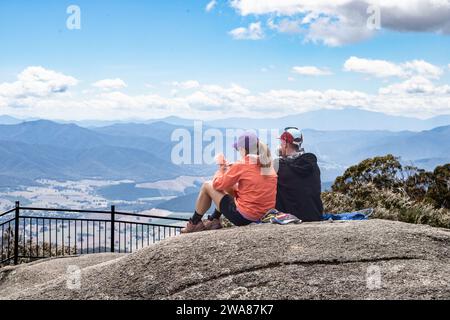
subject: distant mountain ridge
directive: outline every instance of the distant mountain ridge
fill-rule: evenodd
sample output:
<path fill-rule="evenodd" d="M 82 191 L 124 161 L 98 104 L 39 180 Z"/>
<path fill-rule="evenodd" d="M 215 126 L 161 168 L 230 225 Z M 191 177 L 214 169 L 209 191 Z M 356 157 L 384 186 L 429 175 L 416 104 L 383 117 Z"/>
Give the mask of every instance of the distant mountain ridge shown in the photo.
<path fill-rule="evenodd" d="M 0 115 L 0 124 L 10 125 L 13 124 L 17 124 L 22 122 L 24 121 L 10 116 L 4 115 Z"/>
<path fill-rule="evenodd" d="M 341 110 L 321 110 L 266 120 L 238 118 L 210 121 L 206 122 L 211 126 L 224 127 L 230 126 L 235 127 L 270 128 L 283 128 L 287 126 L 296 126 L 303 129 L 311 129 L 323 131 L 352 130 L 364 130 L 413 131 L 418 131 L 429 130 L 436 127 L 446 125 L 450 125 L 450 115 L 436 117 L 424 120 L 414 118 L 399 116 L 392 116 L 381 113 L 368 111 L 357 109 L 345 109 Z"/>
<path fill-rule="evenodd" d="M 339 168 L 351 165 L 368 157 L 390 153 L 403 157 L 405 160 L 428 159 L 438 158 L 443 159 L 449 159 L 450 136 L 449 125 L 419 132 L 407 131 L 359 130 L 322 131 L 309 129 L 303 130 L 304 138 L 304 146 L 306 151 L 316 153 L 324 165 L 335 165 Z M 161 141 L 169 141 L 172 130 L 179 127 L 159 121 L 149 124 L 119 124 L 95 129 L 96 131 L 113 135 L 125 136 L 130 135 L 144 137 L 150 135 Z"/>
<path fill-rule="evenodd" d="M 184 173 L 180 168 L 159 158 L 148 152 L 128 148 L 105 146 L 101 146 L 84 149 L 74 149 L 45 145 L 35 145 L 18 142 L 0 141 L 0 149 L 3 159 L 0 163 L 0 175 L 32 180 L 43 178 L 61 180 L 75 180 L 87 178 L 108 179 L 120 180 L 125 179 L 132 179 L 138 181 L 152 181 L 167 178 L 174 178 Z"/>
<path fill-rule="evenodd" d="M 379 112 L 369 111 L 356 108 L 345 108 L 340 110 L 330 109 L 324 109 L 269 119 L 257 119 L 241 117 L 227 118 L 216 120 L 204 121 L 206 126 L 225 128 L 239 128 L 243 127 L 250 128 L 282 128 L 285 126 L 297 126 L 303 129 L 328 130 L 362 130 L 417 131 L 430 130 L 436 127 L 450 125 L 450 114 L 437 116 L 427 119 L 421 119 L 403 116 L 395 116 L 389 115 Z M 68 124 L 73 123 L 85 128 L 94 128 L 105 127 L 120 124 L 151 124 L 157 122 L 162 122 L 173 125 L 189 127 L 193 125 L 194 120 L 173 116 L 158 119 L 136 120 L 127 119 L 121 120 L 113 120 L 55 121 L 62 124 Z M 8 116 L 0 116 L 0 124 L 16 124 L 25 121 Z M 33 121 L 37 119 L 29 119 L 26 121 Z"/>
<path fill-rule="evenodd" d="M 49 121 L 40 120 L 12 125 L 0 125 L 0 153 L 2 157 L 0 164 L 0 175 L 31 180 L 42 178 L 61 179 L 80 179 L 84 178 L 115 179 L 132 179 L 138 181 L 152 181 L 162 179 L 175 178 L 183 173 L 183 169 L 170 163 L 170 148 L 165 143 L 151 138 L 110 136 L 71 124 L 61 124 Z"/>
<path fill-rule="evenodd" d="M 400 131 L 417 131 L 430 130 L 436 127 L 450 125 L 450 114 L 438 116 L 423 120 L 415 118 L 402 116 L 393 116 L 378 112 L 369 111 L 353 108 L 348 108 L 340 110 L 331 110 L 326 109 L 285 116 L 277 118 L 263 119 L 257 119 L 241 117 L 229 118 L 218 120 L 205 121 L 205 124 L 212 127 L 229 128 L 252 128 L 256 129 L 283 128 L 289 126 L 297 126 L 303 129 L 311 129 L 323 131 L 352 130 L 377 130 Z M 189 122 L 185 119 L 174 117 L 170 117 L 159 120 L 176 125 L 187 125 L 192 124 L 193 120 Z"/>
<path fill-rule="evenodd" d="M 176 142 L 171 141 L 171 133 L 182 126 L 157 121 L 147 124 L 116 124 L 105 127 L 87 129 L 74 124 L 64 124 L 43 120 L 7 125 L 0 125 L 0 175 L 3 181 L 20 182 L 42 178 L 57 179 L 74 179 L 91 178 L 120 180 L 127 179 L 143 182 L 174 178 L 181 175 L 198 176 L 210 176 L 215 170 L 215 165 L 174 165 L 171 160 L 171 151 Z M 314 152 L 318 157 L 322 172 L 322 182 L 332 181 L 349 166 L 369 157 L 391 153 L 402 158 L 406 163 L 418 165 L 429 170 L 433 169 L 436 165 L 450 162 L 450 125 L 419 132 L 406 131 L 396 132 L 379 130 L 375 131 L 359 130 L 334 131 L 304 130 L 305 141 L 304 146 L 307 152 Z M 191 127 L 182 127 L 193 132 Z"/>

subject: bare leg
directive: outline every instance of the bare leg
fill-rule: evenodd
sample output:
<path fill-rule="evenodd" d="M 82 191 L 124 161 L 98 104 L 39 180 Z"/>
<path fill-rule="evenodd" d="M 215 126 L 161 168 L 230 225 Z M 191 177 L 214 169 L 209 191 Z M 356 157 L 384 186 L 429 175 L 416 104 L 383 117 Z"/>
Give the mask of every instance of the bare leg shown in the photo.
<path fill-rule="evenodd" d="M 210 181 L 203 183 L 196 204 L 196 212 L 200 215 L 204 215 L 208 210 L 211 206 L 213 201 L 217 209 L 221 208 L 220 207 L 220 202 L 225 194 L 224 192 L 218 191 L 213 188 L 212 184 Z"/>
<path fill-rule="evenodd" d="M 196 212 L 187 224 L 185 228 L 181 229 L 181 233 L 186 233 L 197 232 L 207 230 L 218 229 L 222 227 L 218 219 L 214 219 L 203 222 L 201 218 L 208 210 L 213 202 L 218 209 L 220 206 L 220 202 L 225 195 L 225 193 L 214 189 L 211 182 L 205 182 L 202 186 L 196 202 Z M 211 224 L 211 220 L 215 222 L 215 224 Z"/>

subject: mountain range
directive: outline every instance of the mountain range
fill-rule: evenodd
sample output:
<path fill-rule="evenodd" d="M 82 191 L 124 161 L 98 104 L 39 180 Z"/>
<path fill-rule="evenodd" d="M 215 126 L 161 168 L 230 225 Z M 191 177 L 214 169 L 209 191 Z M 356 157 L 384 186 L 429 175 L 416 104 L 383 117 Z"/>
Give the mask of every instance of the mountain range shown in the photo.
<path fill-rule="evenodd" d="M 339 110 L 325 109 L 297 114 L 276 118 L 253 119 L 241 117 L 229 118 L 217 120 L 205 121 L 205 125 L 212 127 L 229 128 L 240 128 L 242 127 L 260 129 L 261 128 L 282 128 L 285 126 L 297 126 L 303 129 L 311 129 L 324 131 L 347 130 L 377 130 L 400 131 L 417 131 L 430 130 L 436 127 L 450 125 L 450 115 L 441 115 L 426 119 L 421 119 L 409 117 L 388 115 L 383 113 L 370 111 L 354 108 L 346 108 Z M 156 122 L 163 122 L 179 126 L 192 126 L 194 120 L 190 119 L 185 119 L 174 116 L 170 116 L 162 119 L 142 120 L 104 121 L 95 120 L 75 121 L 55 121 L 63 124 L 74 123 L 82 127 L 92 128 L 93 127 L 104 127 L 116 124 L 125 124 L 129 123 L 142 124 L 150 124 Z M 40 120 L 32 118 L 22 120 L 8 116 L 0 116 L 0 124 L 16 124 L 26 121 Z"/>
<path fill-rule="evenodd" d="M 261 119 L 233 118 L 221 120 L 210 121 L 206 124 L 215 127 L 233 127 L 272 128 L 283 128 L 287 126 L 296 126 L 303 129 L 311 129 L 325 131 L 348 130 L 362 130 L 415 131 L 429 130 L 436 127 L 441 126 L 450 125 L 450 115 L 444 115 L 422 120 L 420 119 L 402 116 L 392 116 L 381 113 L 352 108 L 348 108 L 340 110 L 320 110 L 271 119 Z"/>
<path fill-rule="evenodd" d="M 22 122 L 24 121 L 10 116 L 4 115 L 0 115 L 0 124 L 7 125 L 13 124 L 17 124 Z"/>
<path fill-rule="evenodd" d="M 110 136 L 103 134 L 71 124 L 60 124 L 49 121 L 40 120 L 12 125 L 0 125 L 0 153 L 2 157 L 0 164 L 0 175 L 3 175 L 2 179 L 27 179 L 31 181 L 41 178 L 60 179 L 75 179 L 89 178 L 112 179 L 132 179 L 138 181 L 152 181 L 167 178 L 174 178 L 184 173 L 182 169 L 166 160 L 170 155 L 170 149 L 161 141 L 151 138 Z"/>
<path fill-rule="evenodd" d="M 159 121 L 148 124 L 115 124 L 110 126 L 87 129 L 74 124 L 62 124 L 44 120 L 8 125 L 0 125 L 0 172 L 3 182 L 9 177 L 13 181 L 27 179 L 31 181 L 40 178 L 65 179 L 97 178 L 108 179 L 132 179 L 138 182 L 174 178 L 181 175 L 209 175 L 214 172 L 215 166 L 190 165 L 174 165 L 171 160 L 171 151 L 176 142 L 171 142 L 171 133 L 180 126 Z M 318 156 L 322 170 L 323 181 L 331 181 L 347 167 L 369 157 L 390 153 L 402 157 L 402 161 L 412 164 L 419 164 L 426 169 L 432 169 L 438 164 L 450 162 L 450 126 L 445 126 L 419 132 L 406 131 L 396 132 L 379 130 L 375 131 L 359 131 L 355 130 L 337 131 L 304 130 L 305 147 L 306 151 L 313 152 Z M 184 127 L 191 132 L 192 128 Z"/>
<path fill-rule="evenodd" d="M 436 164 L 450 159 L 450 126 L 443 126 L 418 132 L 410 131 L 364 130 L 349 130 L 325 131 L 309 129 L 303 130 L 305 150 L 317 154 L 320 160 L 325 168 L 335 167 L 339 170 L 369 157 L 390 153 L 402 157 L 403 161 L 421 162 L 426 163 L 436 159 Z M 110 126 L 93 129 L 94 131 L 115 136 L 157 137 L 159 141 L 170 141 L 170 135 L 178 126 L 159 121 L 148 124 L 117 124 Z M 287 126 L 287 121 L 280 127 Z M 226 130 L 222 129 L 223 134 Z"/>

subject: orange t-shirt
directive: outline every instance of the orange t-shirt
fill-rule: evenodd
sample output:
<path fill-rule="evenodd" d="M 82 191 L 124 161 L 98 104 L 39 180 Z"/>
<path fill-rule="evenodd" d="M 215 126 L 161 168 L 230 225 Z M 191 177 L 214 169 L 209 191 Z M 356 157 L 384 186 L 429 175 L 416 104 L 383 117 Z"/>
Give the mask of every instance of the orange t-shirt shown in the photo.
<path fill-rule="evenodd" d="M 257 221 L 261 219 L 268 210 L 274 208 L 276 203 L 277 175 L 273 168 L 263 168 L 259 166 L 254 159 L 247 155 L 243 160 L 231 165 L 227 170 L 223 170 L 219 169 L 216 173 L 213 179 L 213 186 L 215 190 L 224 191 L 231 188 L 235 188 L 235 201 L 238 211 L 247 219 L 253 221 Z"/>

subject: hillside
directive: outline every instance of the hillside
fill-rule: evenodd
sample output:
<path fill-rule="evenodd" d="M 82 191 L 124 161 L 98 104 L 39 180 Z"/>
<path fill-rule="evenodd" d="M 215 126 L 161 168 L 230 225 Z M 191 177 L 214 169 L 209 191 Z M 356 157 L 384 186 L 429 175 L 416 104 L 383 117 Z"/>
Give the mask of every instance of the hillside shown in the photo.
<path fill-rule="evenodd" d="M 29 186 L 33 180 L 42 178 L 53 179 L 79 179 L 96 177 L 106 179 L 134 179 L 138 181 L 150 181 L 177 177 L 183 173 L 180 168 L 168 162 L 163 161 L 152 153 L 136 149 L 116 146 L 101 146 L 79 149 L 46 145 L 36 145 L 19 142 L 0 141 L 0 149 L 3 159 L 0 163 L 0 173 L 9 178 L 22 179 L 29 179 Z"/>
<path fill-rule="evenodd" d="M 178 142 L 171 142 L 171 134 L 178 126 L 159 121 L 148 124 L 129 123 L 89 129 L 80 127 L 74 124 L 63 124 L 42 120 L 10 125 L 0 125 L 0 152 L 4 160 L 0 164 L 0 174 L 9 180 L 20 179 L 29 181 L 28 185 L 32 184 L 34 179 L 45 178 L 58 180 L 92 178 L 117 180 L 124 179 L 131 179 L 142 182 L 173 178 L 181 175 L 200 176 L 211 176 L 215 170 L 215 165 L 173 165 L 171 158 L 172 149 Z M 319 159 L 323 182 L 332 181 L 348 167 L 366 158 L 393 153 L 409 164 L 421 165 L 423 169 L 432 170 L 436 165 L 450 162 L 450 125 L 426 131 L 416 132 L 407 131 L 395 132 L 379 130 L 375 131 L 332 131 L 304 130 L 305 141 L 304 146 L 307 151 L 315 153 Z M 203 148 L 210 143 L 203 140 Z M 193 128 L 183 127 L 192 133 Z M 274 122 L 269 128 L 276 127 Z M 195 150 L 191 150 L 192 156 Z"/>
<path fill-rule="evenodd" d="M 60 124 L 49 121 L 40 120 L 13 125 L 0 125 L 0 152 L 4 161 L 0 162 L 0 173 L 11 180 L 12 177 L 28 180 L 28 185 L 32 184 L 34 179 L 44 178 L 53 179 L 77 179 L 90 178 L 113 179 L 133 179 L 137 181 L 150 181 L 177 177 L 183 173 L 182 168 L 174 165 L 170 162 L 170 150 L 164 142 L 148 137 L 120 136 L 112 136 L 100 133 L 71 124 Z"/>
<path fill-rule="evenodd" d="M 261 225 L 227 229 L 180 236 L 171 238 L 128 255 L 102 254 L 42 261 L 16 267 L 8 267 L 0 270 L 0 298 L 5 299 L 450 299 L 450 282 L 448 276 L 450 269 L 450 231 L 426 226 L 379 220 L 366 221 L 333 223 L 327 222 L 284 226 L 272 225 Z M 68 265 L 78 265 L 81 270 L 81 285 L 79 289 L 67 289 L 65 273 Z M 375 278 L 378 271 L 381 278 Z"/>
<path fill-rule="evenodd" d="M 363 130 L 332 130 L 330 125 L 326 130 L 310 129 L 303 130 L 305 140 L 304 145 L 305 149 L 318 155 L 323 175 L 325 177 L 324 181 L 330 181 L 343 172 L 346 167 L 367 158 L 391 153 L 401 157 L 406 161 L 423 164 L 425 169 L 431 170 L 435 167 L 430 164 L 443 164 L 450 161 L 450 126 L 446 126 L 418 132 L 408 131 L 395 132 L 384 130 L 370 130 L 369 125 Z M 98 132 L 114 136 L 127 137 L 134 136 L 142 139 L 150 136 L 159 141 L 170 141 L 171 134 L 178 126 L 162 122 L 157 122 L 149 124 L 139 124 L 135 123 L 115 125 L 94 129 Z M 248 119 L 243 123 L 232 120 L 223 123 L 205 122 L 209 126 L 215 125 L 225 127 L 227 123 L 229 128 L 237 127 L 244 128 L 282 128 L 294 124 L 303 128 L 296 120 L 288 119 L 280 120 L 280 123 L 272 122 L 261 123 L 261 127 Z M 225 128 L 221 130 L 225 137 Z M 183 127 L 192 131 L 191 127 Z M 380 119 L 377 123 L 384 123 Z"/>
<path fill-rule="evenodd" d="M 5 115 L 0 115 L 0 124 L 8 125 L 17 124 L 22 122 L 22 120 L 9 116 Z"/>

